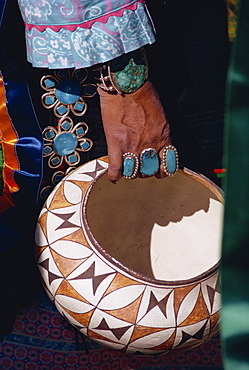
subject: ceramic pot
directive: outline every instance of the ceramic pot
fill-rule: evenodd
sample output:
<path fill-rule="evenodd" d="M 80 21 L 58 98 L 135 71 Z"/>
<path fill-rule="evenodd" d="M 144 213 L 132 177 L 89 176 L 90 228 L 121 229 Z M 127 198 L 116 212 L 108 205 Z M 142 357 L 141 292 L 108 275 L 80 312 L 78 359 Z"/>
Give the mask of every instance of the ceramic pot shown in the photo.
<path fill-rule="evenodd" d="M 179 170 L 175 177 L 158 180 L 154 178 L 128 180 L 122 179 L 116 186 L 109 182 L 106 175 L 108 165 L 106 156 L 90 162 L 78 168 L 61 181 L 47 199 L 41 212 L 36 231 L 37 259 L 44 287 L 60 313 L 74 326 L 88 337 L 108 347 L 130 353 L 156 354 L 189 349 L 206 341 L 218 333 L 218 327 L 220 303 L 219 282 L 219 267 L 223 206 L 223 199 L 221 190 L 206 178 L 187 169 Z"/>

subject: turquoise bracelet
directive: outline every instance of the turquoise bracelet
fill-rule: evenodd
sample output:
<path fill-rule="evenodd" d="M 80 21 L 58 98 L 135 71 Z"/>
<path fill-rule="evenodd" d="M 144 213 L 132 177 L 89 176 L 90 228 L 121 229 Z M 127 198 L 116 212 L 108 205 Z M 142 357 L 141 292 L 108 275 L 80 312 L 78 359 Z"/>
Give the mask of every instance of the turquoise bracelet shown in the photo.
<path fill-rule="evenodd" d="M 142 48 L 121 56 L 112 60 L 106 64 L 103 64 L 100 68 L 100 83 L 97 85 L 105 91 L 113 93 L 126 94 L 132 93 L 136 91 L 143 86 L 148 78 L 148 65 L 147 61 L 146 54 L 143 48 Z"/>

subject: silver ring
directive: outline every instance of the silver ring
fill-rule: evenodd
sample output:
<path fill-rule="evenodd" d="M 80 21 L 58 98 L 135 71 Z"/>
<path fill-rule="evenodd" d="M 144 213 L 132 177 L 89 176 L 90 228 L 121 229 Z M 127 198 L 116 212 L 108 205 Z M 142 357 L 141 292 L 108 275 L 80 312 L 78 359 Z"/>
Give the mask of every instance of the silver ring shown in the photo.
<path fill-rule="evenodd" d="M 162 166 L 163 164 L 164 173 L 168 176 L 169 176 L 173 177 L 178 169 L 179 167 L 179 158 L 177 149 L 172 145 L 171 145 L 164 147 L 163 153 Z"/>
<path fill-rule="evenodd" d="M 151 176 L 158 172 L 160 164 L 159 161 L 159 157 L 155 149 L 153 148 L 146 148 L 141 152 L 140 159 L 140 173 L 146 176 Z"/>
<path fill-rule="evenodd" d="M 133 153 L 129 152 L 127 152 L 123 154 L 123 165 L 122 174 L 124 178 L 129 179 L 134 179 L 137 175 L 139 167 L 139 160 L 137 156 Z"/>

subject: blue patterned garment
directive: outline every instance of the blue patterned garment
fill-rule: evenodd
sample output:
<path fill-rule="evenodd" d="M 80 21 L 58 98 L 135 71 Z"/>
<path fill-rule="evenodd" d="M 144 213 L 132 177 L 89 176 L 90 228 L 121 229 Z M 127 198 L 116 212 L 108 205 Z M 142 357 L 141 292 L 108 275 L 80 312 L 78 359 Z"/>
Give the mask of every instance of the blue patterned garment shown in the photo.
<path fill-rule="evenodd" d="M 77 68 L 88 67 L 98 63 L 102 63 L 151 43 L 155 42 L 155 31 L 144 0 L 18 0 L 20 9 L 26 26 L 27 57 L 34 67 L 39 67 L 55 69 L 60 68 Z"/>

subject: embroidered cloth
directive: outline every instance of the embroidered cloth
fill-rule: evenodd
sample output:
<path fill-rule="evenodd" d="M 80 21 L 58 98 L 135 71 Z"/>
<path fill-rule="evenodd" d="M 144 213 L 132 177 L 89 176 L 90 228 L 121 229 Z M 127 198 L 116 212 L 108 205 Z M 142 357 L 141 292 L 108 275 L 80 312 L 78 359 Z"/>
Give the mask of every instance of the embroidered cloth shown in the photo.
<path fill-rule="evenodd" d="M 144 0 L 17 0 L 25 23 L 26 31 L 27 57 L 34 67 L 63 68 L 82 68 L 107 61 L 155 41 L 155 31 Z"/>

